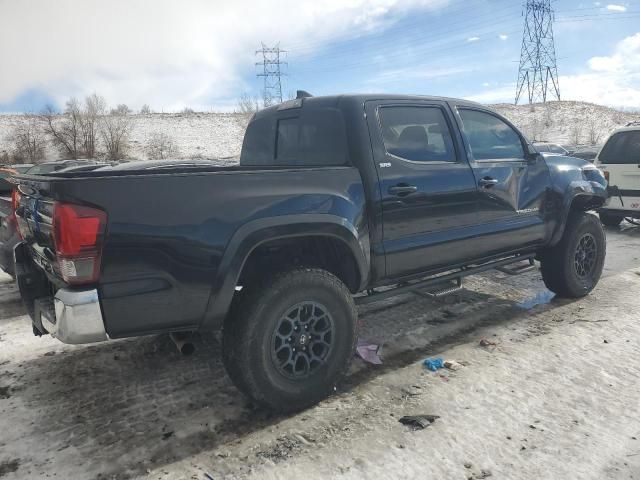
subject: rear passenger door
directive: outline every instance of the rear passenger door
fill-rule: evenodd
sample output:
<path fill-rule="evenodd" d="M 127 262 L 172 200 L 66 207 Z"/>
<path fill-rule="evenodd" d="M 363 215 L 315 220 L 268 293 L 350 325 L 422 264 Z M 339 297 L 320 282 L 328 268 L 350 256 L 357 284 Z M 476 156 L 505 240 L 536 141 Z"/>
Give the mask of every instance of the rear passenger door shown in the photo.
<path fill-rule="evenodd" d="M 400 277 L 442 266 L 474 253 L 465 247 L 469 245 L 470 227 L 477 223 L 477 191 L 474 177 L 461 149 L 460 138 L 454 125 L 450 110 L 444 102 L 430 101 L 368 101 L 365 105 L 375 164 L 378 173 L 383 222 L 383 243 L 387 277 Z"/>

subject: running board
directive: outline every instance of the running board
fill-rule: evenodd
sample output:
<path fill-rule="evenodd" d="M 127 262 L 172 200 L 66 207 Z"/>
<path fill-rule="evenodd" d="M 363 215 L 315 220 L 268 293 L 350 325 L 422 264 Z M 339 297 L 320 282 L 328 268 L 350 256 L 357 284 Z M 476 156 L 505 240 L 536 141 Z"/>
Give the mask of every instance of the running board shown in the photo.
<path fill-rule="evenodd" d="M 461 286 L 462 278 L 494 269 L 498 269 L 505 266 L 524 261 L 528 261 L 527 269 L 532 267 L 535 254 L 531 254 L 514 256 L 504 259 L 492 261 L 479 265 L 463 267 L 455 271 L 429 278 L 412 282 L 404 282 L 393 288 L 382 291 L 377 291 L 374 289 L 367 290 L 367 295 L 360 296 L 354 298 L 356 304 L 361 305 L 375 302 L 405 293 L 410 293 L 416 291 L 423 290 L 429 287 L 436 287 L 444 283 L 453 281 L 457 283 L 454 291 L 452 288 L 441 289 L 440 292 L 449 291 L 446 293 L 441 293 L 439 296 L 456 291 L 462 288 Z M 437 291 L 430 294 L 436 296 Z"/>
<path fill-rule="evenodd" d="M 509 275 L 518 275 L 535 269 L 536 268 L 533 257 L 530 257 L 527 263 L 523 263 L 519 265 L 515 264 L 508 266 L 496 267 L 496 270 Z"/>

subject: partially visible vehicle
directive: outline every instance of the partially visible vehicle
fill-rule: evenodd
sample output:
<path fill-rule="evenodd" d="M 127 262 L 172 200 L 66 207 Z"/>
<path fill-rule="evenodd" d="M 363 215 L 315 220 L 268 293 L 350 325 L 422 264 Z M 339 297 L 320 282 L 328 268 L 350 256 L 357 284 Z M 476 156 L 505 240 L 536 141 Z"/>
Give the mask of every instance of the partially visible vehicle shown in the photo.
<path fill-rule="evenodd" d="M 570 156 L 571 152 L 563 147 L 557 144 L 549 142 L 532 142 L 537 151 L 543 154 L 552 155 Z"/>
<path fill-rule="evenodd" d="M 15 170 L 19 173 L 24 173 L 34 166 L 34 164 L 13 164 L 15 165 L 11 165 L 8 167 L 14 170 Z"/>
<path fill-rule="evenodd" d="M 95 165 L 102 166 L 107 164 L 98 162 L 94 160 L 82 159 L 78 159 L 76 160 L 66 160 L 47 162 L 36 165 L 24 172 L 30 175 L 44 175 L 60 171 L 70 167 Z"/>
<path fill-rule="evenodd" d="M 589 161 L 593 163 L 599 152 L 599 148 L 581 148 L 571 153 L 572 157 L 578 158 Z"/>
<path fill-rule="evenodd" d="M 15 267 L 13 257 L 13 248 L 20 240 L 17 230 L 17 226 L 13 206 L 12 195 L 15 185 L 9 181 L 12 176 L 21 173 L 31 167 L 30 165 L 14 165 L 0 168 L 0 267 L 7 273 L 13 276 Z"/>
<path fill-rule="evenodd" d="M 34 165 L 30 164 L 20 164 L 18 165 L 7 165 L 0 167 L 0 194 L 10 193 L 15 186 L 7 179 L 14 174 L 20 173 L 24 173 L 28 170 Z"/>
<path fill-rule="evenodd" d="M 640 122 L 632 122 L 626 126 L 615 130 L 607 140 L 597 157 L 595 163 L 604 173 L 605 177 L 608 181 L 608 189 L 609 197 L 604 206 L 599 209 L 600 218 L 603 224 L 609 226 L 618 226 L 625 217 L 632 219 L 640 219 Z"/>

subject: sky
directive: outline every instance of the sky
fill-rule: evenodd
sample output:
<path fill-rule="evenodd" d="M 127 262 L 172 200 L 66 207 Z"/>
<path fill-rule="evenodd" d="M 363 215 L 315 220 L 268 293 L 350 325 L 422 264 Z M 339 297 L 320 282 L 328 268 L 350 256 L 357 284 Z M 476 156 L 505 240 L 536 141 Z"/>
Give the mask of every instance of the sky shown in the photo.
<path fill-rule="evenodd" d="M 261 55 L 255 53 L 263 45 L 282 48 L 282 86 L 285 98 L 301 88 L 315 95 L 362 92 L 422 94 L 461 97 L 485 103 L 514 102 L 524 20 L 521 0 L 232 0 L 0 0 L 0 112 L 40 111 L 47 103 L 61 109 L 69 97 L 81 98 L 94 92 L 104 96 L 110 105 L 125 103 L 135 110 L 148 103 L 153 111 L 175 112 L 187 107 L 199 111 L 231 111 L 242 94 L 262 97 Z M 557 0 L 551 2 L 555 12 L 554 31 L 561 99 L 587 101 L 623 108 L 640 109 L 640 0 L 611 3 Z"/>

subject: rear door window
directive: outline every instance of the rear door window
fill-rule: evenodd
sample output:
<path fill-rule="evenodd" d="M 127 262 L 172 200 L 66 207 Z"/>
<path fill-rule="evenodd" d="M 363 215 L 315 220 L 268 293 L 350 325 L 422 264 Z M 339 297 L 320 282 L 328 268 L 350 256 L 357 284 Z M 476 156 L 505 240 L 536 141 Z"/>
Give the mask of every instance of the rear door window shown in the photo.
<path fill-rule="evenodd" d="M 406 160 L 418 162 L 456 162 L 456 157 L 450 130 L 441 109 L 437 107 L 407 106 L 389 106 L 379 108 L 379 114 L 383 140 L 387 153 Z"/>
<path fill-rule="evenodd" d="M 627 131 L 614 134 L 607 142 L 603 148 L 599 156 L 599 162 L 603 164 L 640 164 L 640 131 Z"/>

